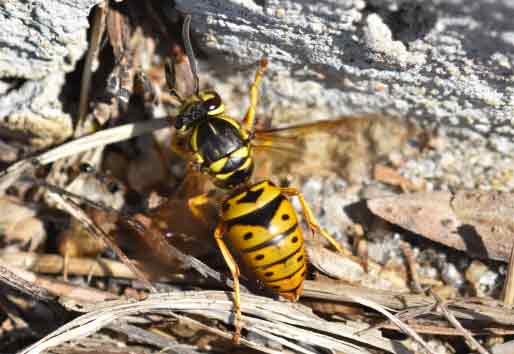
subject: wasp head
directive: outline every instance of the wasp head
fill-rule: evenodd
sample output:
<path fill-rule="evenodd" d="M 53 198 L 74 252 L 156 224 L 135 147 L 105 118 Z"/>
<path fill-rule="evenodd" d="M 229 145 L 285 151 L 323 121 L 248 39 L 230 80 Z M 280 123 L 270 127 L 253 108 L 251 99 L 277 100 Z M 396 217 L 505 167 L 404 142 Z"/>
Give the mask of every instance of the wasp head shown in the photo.
<path fill-rule="evenodd" d="M 184 105 L 175 121 L 175 128 L 183 131 L 187 130 L 200 120 L 207 119 L 211 116 L 219 115 L 224 112 L 224 105 L 219 95 L 213 91 L 205 91 L 207 92 L 202 92 Z"/>

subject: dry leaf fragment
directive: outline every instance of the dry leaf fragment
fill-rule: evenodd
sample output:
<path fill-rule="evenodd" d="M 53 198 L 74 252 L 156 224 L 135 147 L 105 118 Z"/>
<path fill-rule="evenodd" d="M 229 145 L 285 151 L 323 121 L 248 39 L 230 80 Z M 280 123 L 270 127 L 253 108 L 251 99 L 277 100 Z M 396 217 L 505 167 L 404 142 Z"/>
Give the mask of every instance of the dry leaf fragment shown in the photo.
<path fill-rule="evenodd" d="M 403 176 L 396 170 L 390 167 L 386 166 L 382 164 L 378 164 L 374 166 L 374 179 L 383 183 L 388 184 L 394 186 L 399 186 L 404 192 L 413 191 L 421 191 L 424 187 L 424 182 L 422 185 L 418 185 L 409 179 Z"/>
<path fill-rule="evenodd" d="M 464 251 L 473 256 L 484 259 L 507 261 L 514 241 L 514 194 L 495 191 L 475 191 L 461 190 L 453 193 L 444 191 L 407 194 L 368 200 L 367 205 L 373 213 L 392 223 L 432 240 L 453 248 Z"/>
<path fill-rule="evenodd" d="M 398 275 L 398 271 L 393 271 L 381 267 L 375 263 L 369 262 L 368 267 L 368 271 L 365 270 L 362 264 L 357 262 L 353 259 L 317 246 L 313 246 L 306 243 L 308 254 L 309 263 L 322 272 L 337 279 L 353 284 L 358 284 L 367 288 L 387 290 L 395 289 L 398 290 L 408 290 L 406 280 Z"/>
<path fill-rule="evenodd" d="M 4 234 L 4 242 L 8 243 L 15 242 L 21 243 L 24 246 L 28 246 L 28 250 L 33 251 L 39 248 L 46 240 L 47 235 L 42 221 L 37 216 L 38 209 L 26 206 L 19 201 L 12 198 L 5 197 L 0 199 L 0 209 L 2 212 L 0 215 L 0 234 Z"/>

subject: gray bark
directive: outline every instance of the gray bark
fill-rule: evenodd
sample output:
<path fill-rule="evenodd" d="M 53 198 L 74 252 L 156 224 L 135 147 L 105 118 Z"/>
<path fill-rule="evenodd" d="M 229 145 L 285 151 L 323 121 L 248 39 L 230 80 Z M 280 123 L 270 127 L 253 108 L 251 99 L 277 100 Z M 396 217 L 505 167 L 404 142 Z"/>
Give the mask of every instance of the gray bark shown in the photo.
<path fill-rule="evenodd" d="M 201 0 L 197 1 L 177 0 L 177 8 L 193 15 L 193 27 L 198 44 L 209 54 L 220 54 L 234 66 L 255 63 L 262 55 L 271 59 L 271 73 L 268 88 L 274 98 L 293 108 L 315 106 L 316 110 L 308 110 L 317 118 L 378 111 L 413 117 L 422 124 L 438 124 L 456 136 L 477 139 L 487 137 L 492 148 L 505 152 L 514 151 L 511 139 L 514 132 L 512 121 L 514 106 L 513 74 L 514 42 L 514 1 L 472 2 L 459 0 L 403 1 L 325 0 L 315 2 L 303 0 L 227 0 L 223 1 Z M 227 75 L 219 75 L 226 80 Z"/>
<path fill-rule="evenodd" d="M 0 89 L 2 93 L 0 100 L 0 137 L 13 136 L 28 139 L 32 145 L 39 146 L 60 142 L 71 135 L 72 127 L 70 116 L 62 111 L 62 107 L 58 97 L 64 81 L 64 74 L 73 70 L 76 62 L 87 49 L 86 31 L 88 27 L 88 16 L 90 9 L 101 0 L 46 0 L 30 1 L 0 1 Z"/>

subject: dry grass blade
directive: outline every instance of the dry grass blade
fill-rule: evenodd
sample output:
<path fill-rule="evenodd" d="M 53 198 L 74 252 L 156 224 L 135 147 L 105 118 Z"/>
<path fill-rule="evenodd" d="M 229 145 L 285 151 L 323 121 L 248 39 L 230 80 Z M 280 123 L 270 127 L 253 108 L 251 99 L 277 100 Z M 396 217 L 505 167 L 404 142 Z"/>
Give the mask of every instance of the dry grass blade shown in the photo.
<path fill-rule="evenodd" d="M 429 354 L 435 354 L 424 340 L 411 328 L 407 324 L 403 322 L 391 313 L 384 307 L 363 298 L 355 296 L 350 296 L 355 302 L 365 306 L 369 307 L 382 314 L 390 320 L 400 328 L 404 333 L 408 335 L 425 349 Z"/>
<path fill-rule="evenodd" d="M 165 353 L 188 354 L 196 354 L 200 352 L 194 350 L 194 346 L 185 344 L 181 344 L 173 339 L 164 336 L 136 326 L 124 323 L 117 322 L 107 328 L 111 330 L 126 335 L 130 342 L 143 343 L 149 344 L 149 345 L 164 349 L 166 349 L 161 352 Z"/>
<path fill-rule="evenodd" d="M 89 287 L 75 285 L 52 278 L 41 276 L 23 269 L 13 267 L 12 272 L 16 274 L 17 278 L 21 279 L 26 282 L 28 286 L 41 292 L 48 293 L 51 299 L 55 299 L 54 302 L 57 303 L 57 298 L 63 296 L 73 299 L 77 301 L 98 302 L 119 298 L 114 294 Z M 41 300 L 41 299 L 30 294 L 32 299 Z"/>
<path fill-rule="evenodd" d="M 168 311 L 166 314 L 171 316 L 178 320 L 179 320 L 185 323 L 189 322 L 189 323 L 193 324 L 197 327 L 202 329 L 207 332 L 218 335 L 218 336 L 227 340 L 233 340 L 233 335 L 225 331 L 203 324 L 200 322 L 186 316 L 182 316 Z M 253 349 L 261 351 L 265 353 L 274 354 L 280 354 L 281 352 L 276 350 L 270 349 L 261 345 L 255 343 L 255 342 L 247 340 L 243 338 L 239 342 Z"/>
<path fill-rule="evenodd" d="M 0 251 L 0 261 L 9 266 L 38 273 L 51 274 L 62 274 L 64 265 L 64 257 L 56 254 L 41 254 L 30 252 L 4 252 Z M 135 279 L 134 274 L 123 263 L 106 258 L 70 257 L 68 263 L 68 275 L 76 275 L 100 277 L 107 277 Z"/>
<path fill-rule="evenodd" d="M 364 292 L 362 287 L 357 287 L 340 283 L 336 284 L 332 283 L 324 283 L 312 281 L 305 281 L 303 296 L 315 299 L 348 302 L 354 302 L 353 297 L 361 297 L 378 304 L 396 310 L 404 310 L 416 307 L 424 307 L 436 305 L 436 301 L 432 297 L 421 294 L 414 294 L 403 292 L 386 291 L 366 288 Z M 457 318 L 468 320 L 492 322 L 503 325 L 514 325 L 514 310 L 506 307 L 500 302 L 483 299 L 482 303 L 466 301 L 466 299 L 455 300 L 448 306 Z"/>
<path fill-rule="evenodd" d="M 98 132 L 78 139 L 73 140 L 43 153 L 38 156 L 18 161 L 10 166 L 5 170 L 0 172 L 0 192 L 3 191 L 13 183 L 25 172 L 38 165 L 44 165 L 55 161 L 87 150 L 117 142 L 126 140 L 130 138 L 153 132 L 153 131 L 164 128 L 169 127 L 169 122 L 164 119 L 156 119 L 149 121 L 127 124 L 104 130 Z"/>
<path fill-rule="evenodd" d="M 468 330 L 465 329 L 455 317 L 446 307 L 447 306 L 442 306 L 441 308 L 444 314 L 447 318 L 450 323 L 458 330 L 459 330 L 466 339 L 471 343 L 473 347 L 472 350 L 475 350 L 481 354 L 490 354 L 490 352 L 485 349 L 471 334 Z"/>
<path fill-rule="evenodd" d="M 514 245 L 511 249 L 507 274 L 503 290 L 503 300 L 506 305 L 512 306 L 514 303 Z"/>
<path fill-rule="evenodd" d="M 99 3 L 95 11 L 93 22 L 90 44 L 86 57 L 82 74 L 81 90 L 80 95 L 79 110 L 79 114 L 77 126 L 81 126 L 86 114 L 90 88 L 91 86 L 92 68 L 94 60 L 98 57 L 98 53 L 100 48 L 100 44 L 103 34 L 105 31 L 105 20 L 108 9 L 108 2 Z"/>
<path fill-rule="evenodd" d="M 391 291 L 376 290 L 360 287 L 342 284 L 328 284 L 315 281 L 306 281 L 303 296 L 314 299 L 353 303 L 352 298 L 348 296 L 353 294 L 387 307 L 402 311 L 414 311 L 411 309 L 428 309 L 437 305 L 433 297 L 420 294 L 414 294 Z M 462 299 L 455 299 L 449 306 L 454 314 L 459 318 L 476 321 L 486 321 L 490 326 L 493 322 L 498 325 L 514 325 L 514 311 L 505 308 L 498 303 L 492 302 L 482 304 L 470 303 Z M 0 260 L 5 266 L 17 268 L 17 275 L 22 269 L 44 273 L 62 273 L 62 257 L 55 255 L 39 255 L 32 253 L 22 253 L 11 254 L 0 254 Z M 84 275 L 92 273 L 96 276 L 109 276 L 117 278 L 124 278 L 135 279 L 134 275 L 127 266 L 120 262 L 101 258 L 96 260 L 77 258 L 71 258 L 70 265 L 70 274 L 77 274 Z M 174 276 L 170 275 L 165 280 L 174 283 L 202 284 L 202 278 L 198 278 L 195 273 Z"/>
<path fill-rule="evenodd" d="M 447 305 L 436 293 L 432 292 L 432 294 L 438 302 L 438 308 L 444 315 L 451 324 L 458 330 L 459 330 L 472 346 L 471 350 L 476 351 L 481 354 L 490 354 L 471 334 L 470 332 L 463 327 L 453 314 L 447 307 Z"/>
<path fill-rule="evenodd" d="M 372 331 L 362 336 L 354 335 L 366 325 L 349 321 L 345 323 L 330 322 L 317 317 L 306 307 L 288 302 L 279 302 L 266 298 L 252 295 L 242 294 L 242 310 L 245 315 L 243 321 L 248 331 L 256 330 L 259 334 L 273 340 L 279 332 L 283 346 L 296 350 L 298 345 L 305 344 L 351 354 L 369 354 L 368 348 L 379 348 L 390 353 L 406 353 L 401 343 L 383 338 L 379 331 Z M 177 311 L 192 314 L 199 314 L 220 320 L 230 325 L 233 312 L 232 294 L 219 291 L 197 291 L 193 292 L 178 292 L 158 294 L 151 294 L 144 300 L 136 302 L 126 300 L 107 302 L 91 305 L 84 304 L 80 310 L 87 313 L 70 322 L 20 353 L 21 354 L 36 354 L 66 341 L 87 336 L 123 317 L 148 313 L 160 313 L 164 315 Z M 243 344 L 265 352 L 277 352 L 247 340 L 242 340 Z"/>
<path fill-rule="evenodd" d="M 84 225 L 87 230 L 101 239 L 110 247 L 135 275 L 139 279 L 143 281 L 149 289 L 153 289 L 153 287 L 142 272 L 130 262 L 124 253 L 110 237 L 99 227 L 93 222 L 89 216 L 71 201 L 77 199 L 87 203 L 91 206 L 107 212 L 111 212 L 108 207 L 104 206 L 92 201 L 83 198 L 59 187 L 51 185 L 41 181 L 36 181 L 42 186 L 52 192 L 51 197 L 69 213 Z M 148 241 L 158 246 L 154 249 L 156 256 L 161 257 L 169 262 L 174 262 L 179 261 L 186 268 L 190 268 L 194 269 L 204 277 L 208 276 L 231 288 L 233 287 L 233 281 L 205 264 L 196 258 L 185 254 L 167 242 L 163 235 L 158 231 L 153 228 L 146 228 L 134 218 L 122 216 L 122 222 L 131 227 L 133 231 L 144 235 Z M 244 286 L 240 286 L 241 291 L 248 291 Z M 65 195 L 69 200 L 62 199 Z"/>
<path fill-rule="evenodd" d="M 145 275 L 136 267 L 132 263 L 115 243 L 106 235 L 104 231 L 95 224 L 84 211 L 83 211 L 72 202 L 66 200 L 60 195 L 54 192 L 49 192 L 49 196 L 61 207 L 72 216 L 78 220 L 89 232 L 104 241 L 116 254 L 132 271 L 136 276 L 148 289 L 155 292 L 156 290 Z"/>
<path fill-rule="evenodd" d="M 5 266 L 0 263 L 0 283 L 6 284 L 10 287 L 24 294 L 31 296 L 33 299 L 43 301 L 55 301 L 55 296 L 51 295 L 46 289 L 39 287 L 32 283 L 18 276 L 14 270 L 11 270 L 9 266 Z"/>

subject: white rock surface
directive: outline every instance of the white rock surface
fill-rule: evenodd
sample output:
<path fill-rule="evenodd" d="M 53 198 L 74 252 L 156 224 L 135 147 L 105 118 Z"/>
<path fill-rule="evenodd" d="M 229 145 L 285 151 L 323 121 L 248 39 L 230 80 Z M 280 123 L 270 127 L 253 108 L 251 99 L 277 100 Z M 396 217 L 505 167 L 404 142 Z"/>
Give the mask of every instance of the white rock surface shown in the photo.
<path fill-rule="evenodd" d="M 476 149 L 476 156 L 483 154 L 478 148 L 497 152 L 500 157 L 513 155 L 514 71 L 514 2 L 509 0 L 470 2 L 462 0 L 435 0 L 425 1 L 403 0 L 324 0 L 315 2 L 304 0 L 176 0 L 177 9 L 193 15 L 194 42 L 209 56 L 209 68 L 201 67 L 202 74 L 209 77 L 208 83 L 230 100 L 231 95 L 243 96 L 258 59 L 264 55 L 271 59 L 270 71 L 265 81 L 261 109 L 274 116 L 274 125 L 291 121 L 291 116 L 297 122 L 370 112 L 385 112 L 413 118 L 425 125 L 438 124 L 455 137 L 453 144 L 465 150 Z M 5 1 L 0 3 L 0 78 L 25 78 L 49 85 L 60 84 L 61 80 L 44 80 L 48 75 L 69 72 L 87 46 L 85 33 L 89 11 L 98 0 L 40 0 L 36 1 Z M 31 112 L 38 119 L 70 119 L 65 113 L 55 114 L 60 108 L 55 94 L 45 96 L 50 108 Z M 4 99 L 2 112 L 15 113 Z M 244 103 L 230 109 L 238 113 L 244 111 Z M 0 89 L 13 86 L 7 81 L 0 84 Z M 32 99 L 27 96 L 27 102 L 19 107 L 29 107 Z M 55 88 L 46 88 L 42 92 L 55 92 Z M 53 136 L 51 131 L 41 135 Z"/>
<path fill-rule="evenodd" d="M 25 137 L 32 146 L 45 146 L 57 142 L 62 141 L 71 135 L 72 131 L 71 117 L 62 111 L 62 106 L 58 98 L 61 87 L 64 82 L 64 73 L 60 72 L 55 72 L 47 76 L 40 80 L 29 80 L 25 81 L 15 89 L 9 90 L 0 96 L 0 131 L 4 130 L 5 134 L 14 135 L 18 135 L 18 140 L 23 141 Z"/>
<path fill-rule="evenodd" d="M 196 1 L 176 0 L 178 10 L 192 14 L 196 42 L 208 55 L 217 54 L 226 65 L 213 66 L 221 79 L 226 83 L 242 65 L 254 64 L 261 56 L 266 55 L 272 62 L 267 88 L 272 101 L 280 101 L 281 106 L 299 111 L 310 106 L 309 117 L 314 119 L 366 112 L 380 111 L 413 117 L 424 124 L 438 123 L 455 136 L 476 139 L 488 137 L 490 148 L 507 153 L 514 152 L 512 141 L 514 104 L 513 71 L 514 49 L 514 2 L 508 0 L 471 2 L 460 0 L 402 1 L 325 0 L 315 2 L 303 0 L 200 0 Z"/>
<path fill-rule="evenodd" d="M 66 73 L 73 70 L 76 63 L 87 49 L 86 31 L 89 25 L 88 16 L 91 8 L 101 0 L 48 0 L 22 1 L 9 0 L 0 2 L 0 93 L 0 137 L 15 137 L 20 140 L 27 140 L 31 146 L 44 146 L 61 142 L 72 134 L 71 117 L 62 111 L 62 106 L 59 97 Z"/>
<path fill-rule="evenodd" d="M 72 70 L 76 61 L 81 57 L 87 47 L 86 32 L 88 25 L 88 16 L 90 9 L 101 0 L 83 0 L 79 1 L 65 0 L 9 1 L 0 1 L 0 77 L 11 77 L 31 79 L 41 79 L 51 73 L 56 72 L 68 72 Z"/>

